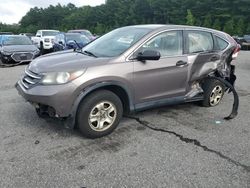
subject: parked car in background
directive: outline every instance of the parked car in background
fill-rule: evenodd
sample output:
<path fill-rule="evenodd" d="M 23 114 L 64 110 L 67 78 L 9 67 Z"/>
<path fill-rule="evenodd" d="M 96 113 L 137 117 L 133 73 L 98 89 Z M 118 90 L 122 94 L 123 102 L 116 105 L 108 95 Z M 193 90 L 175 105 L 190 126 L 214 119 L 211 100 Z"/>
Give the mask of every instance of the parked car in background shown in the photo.
<path fill-rule="evenodd" d="M 235 36 L 233 36 L 234 40 L 239 44 L 240 44 L 242 50 L 250 50 L 250 35 L 244 35 L 243 37 Z"/>
<path fill-rule="evenodd" d="M 13 35 L 13 33 L 11 32 L 0 32 L 0 35 Z"/>
<path fill-rule="evenodd" d="M 18 35 L 23 35 L 29 37 L 30 39 L 36 35 L 32 33 L 21 33 Z"/>
<path fill-rule="evenodd" d="M 60 33 L 55 36 L 55 38 L 53 48 L 54 51 L 58 51 L 72 49 L 82 48 L 83 47 L 90 42 L 90 39 L 86 37 L 86 36 L 79 33 Z"/>
<path fill-rule="evenodd" d="M 250 35 L 244 35 L 243 37 L 246 41 L 246 42 L 250 43 Z"/>
<path fill-rule="evenodd" d="M 96 38 L 89 30 L 83 29 L 79 29 L 77 30 L 69 30 L 68 33 L 79 33 L 84 35 L 90 39 L 91 41 L 96 39 Z"/>
<path fill-rule="evenodd" d="M 0 45 L 0 58 L 2 63 L 5 64 L 16 64 L 25 62 L 29 62 L 40 55 L 40 51 L 32 42 L 28 37 L 20 35 L 3 35 L 1 36 Z"/>
<path fill-rule="evenodd" d="M 53 45 L 55 37 L 59 32 L 58 30 L 38 30 L 35 37 L 31 37 L 31 41 L 32 40 L 34 44 L 36 44 L 41 51 L 42 55 L 43 54 L 45 50 L 51 50 L 53 49 Z"/>
<path fill-rule="evenodd" d="M 112 31 L 95 40 L 80 50 L 49 54 L 34 60 L 25 70 L 25 75 L 16 83 L 16 88 L 23 97 L 34 105 L 39 116 L 43 114 L 63 119 L 68 127 L 78 127 L 85 137 L 96 138 L 109 134 L 116 128 L 123 114 L 169 104 L 174 104 L 186 102 L 200 101 L 203 106 L 212 107 L 219 104 L 227 87 L 215 77 L 234 83 L 236 78 L 234 74 L 234 67 L 231 63 L 240 50 L 238 44 L 227 34 L 220 31 L 198 27 L 170 25 L 138 25 L 120 28 Z"/>
<path fill-rule="evenodd" d="M 242 49 L 245 50 L 250 50 L 250 35 L 244 35 L 243 38 L 244 41 L 242 43 Z"/>

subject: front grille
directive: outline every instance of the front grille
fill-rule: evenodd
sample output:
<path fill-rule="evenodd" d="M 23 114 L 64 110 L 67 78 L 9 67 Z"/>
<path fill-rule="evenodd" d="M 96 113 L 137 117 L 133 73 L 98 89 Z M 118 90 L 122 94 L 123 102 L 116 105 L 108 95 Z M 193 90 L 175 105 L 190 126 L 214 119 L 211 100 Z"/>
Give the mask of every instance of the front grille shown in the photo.
<path fill-rule="evenodd" d="M 29 89 L 39 83 L 39 82 L 42 78 L 42 76 L 29 70 L 27 67 L 25 70 L 25 75 L 22 77 L 21 82 L 22 86 L 27 89 Z"/>
<path fill-rule="evenodd" d="M 31 61 L 33 59 L 34 55 L 33 53 L 27 52 L 15 52 L 17 53 L 13 53 L 11 57 L 12 57 L 13 60 L 17 62 L 24 61 Z"/>

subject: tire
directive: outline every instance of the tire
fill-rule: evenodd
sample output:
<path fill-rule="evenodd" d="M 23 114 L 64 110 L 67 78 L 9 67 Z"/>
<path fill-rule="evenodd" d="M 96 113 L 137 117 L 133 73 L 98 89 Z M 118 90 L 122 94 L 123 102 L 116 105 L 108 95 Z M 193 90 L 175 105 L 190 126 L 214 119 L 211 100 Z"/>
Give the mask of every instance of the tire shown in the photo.
<path fill-rule="evenodd" d="M 0 53 L 0 66 L 1 68 L 4 64 L 2 60 L 2 55 Z"/>
<path fill-rule="evenodd" d="M 123 106 L 121 101 L 119 97 L 112 92 L 107 90 L 100 90 L 94 92 L 85 98 L 80 104 L 78 108 L 76 120 L 77 126 L 80 130 L 83 135 L 88 138 L 97 138 L 105 136 L 111 133 L 118 125 L 122 117 L 123 111 Z"/>
<path fill-rule="evenodd" d="M 201 103 L 202 106 L 207 107 L 212 107 L 216 106 L 220 103 L 222 99 L 224 94 L 225 88 L 224 84 L 217 80 L 211 78 L 207 78 L 202 85 L 202 88 L 204 92 L 204 99 Z"/>
<path fill-rule="evenodd" d="M 36 110 L 36 115 L 37 113 L 38 117 L 43 119 L 49 116 L 47 115 L 49 114 L 47 114 L 43 112 L 41 112 L 43 111 L 39 108 L 34 109 Z"/>
<path fill-rule="evenodd" d="M 40 44 L 40 51 L 41 55 L 44 55 L 45 52 L 42 41 Z"/>

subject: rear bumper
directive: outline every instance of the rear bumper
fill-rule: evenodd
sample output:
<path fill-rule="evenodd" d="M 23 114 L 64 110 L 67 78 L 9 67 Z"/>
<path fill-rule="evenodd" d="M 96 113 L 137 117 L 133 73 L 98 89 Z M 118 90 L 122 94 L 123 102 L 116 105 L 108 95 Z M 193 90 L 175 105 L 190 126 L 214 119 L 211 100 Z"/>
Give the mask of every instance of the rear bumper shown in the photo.
<path fill-rule="evenodd" d="M 76 88 L 74 84 L 73 83 L 69 83 L 65 85 L 59 85 L 47 86 L 39 85 L 34 87 L 30 89 L 25 89 L 22 85 L 20 81 L 18 81 L 15 85 L 16 88 L 21 96 L 27 101 L 36 106 L 40 106 L 41 105 L 51 107 L 54 109 L 57 117 L 68 117 L 71 113 L 72 108 L 74 101 L 74 92 Z"/>

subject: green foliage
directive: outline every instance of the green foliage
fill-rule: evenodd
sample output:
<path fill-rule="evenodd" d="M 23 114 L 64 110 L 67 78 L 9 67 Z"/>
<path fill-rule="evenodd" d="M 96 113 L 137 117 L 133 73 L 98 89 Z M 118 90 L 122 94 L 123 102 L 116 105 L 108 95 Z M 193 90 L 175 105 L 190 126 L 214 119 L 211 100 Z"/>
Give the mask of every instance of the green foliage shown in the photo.
<path fill-rule="evenodd" d="M 217 30 L 221 30 L 221 23 L 219 19 L 216 19 L 213 24 L 212 28 Z"/>
<path fill-rule="evenodd" d="M 10 25 L 8 24 L 4 24 L 0 22 L 0 31 L 3 32 L 9 32 L 18 33 L 19 29 L 19 25 L 17 24 Z"/>
<path fill-rule="evenodd" d="M 204 27 L 211 28 L 212 26 L 212 18 L 210 14 L 207 14 L 205 18 L 204 22 L 202 26 Z"/>
<path fill-rule="evenodd" d="M 195 23 L 195 19 L 190 9 L 188 9 L 187 12 L 186 20 L 187 20 L 186 24 L 189 25 L 193 26 Z"/>
<path fill-rule="evenodd" d="M 97 34 L 103 34 L 115 28 L 128 25 L 141 24 L 184 24 L 202 26 L 219 30 L 223 30 L 231 34 L 243 35 L 244 34 L 250 33 L 250 27 L 248 21 L 250 18 L 250 0 L 237 0 L 233 1 L 225 0 L 197 0 L 199 1 L 191 0 L 106 0 L 105 4 L 99 6 L 93 7 L 88 6 L 78 7 L 72 4 L 64 5 L 59 4 L 45 8 L 41 8 L 35 7 L 30 9 L 28 13 L 22 18 L 19 24 L 12 25 L 0 24 L 0 31 L 25 32 L 35 32 L 39 29 L 58 29 L 62 31 L 66 31 L 70 29 L 88 29 Z"/>
<path fill-rule="evenodd" d="M 225 23 L 223 31 L 229 34 L 233 35 L 235 33 L 234 28 L 234 21 L 235 20 L 231 19 L 229 20 Z"/>
<path fill-rule="evenodd" d="M 250 34 L 250 23 L 249 23 L 246 29 L 246 33 L 245 31 L 246 34 Z"/>
<path fill-rule="evenodd" d="M 236 34 L 240 36 L 242 36 L 244 34 L 245 26 L 243 18 L 240 18 L 236 25 Z"/>

